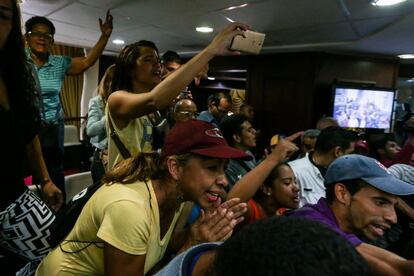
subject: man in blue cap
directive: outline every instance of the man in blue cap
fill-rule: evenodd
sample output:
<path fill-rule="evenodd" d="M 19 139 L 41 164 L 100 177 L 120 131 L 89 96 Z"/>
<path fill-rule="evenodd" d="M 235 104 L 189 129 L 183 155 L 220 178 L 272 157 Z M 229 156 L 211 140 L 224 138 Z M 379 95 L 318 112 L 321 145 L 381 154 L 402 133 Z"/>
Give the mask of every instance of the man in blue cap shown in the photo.
<path fill-rule="evenodd" d="M 393 177 L 381 163 L 374 159 L 360 155 L 354 155 L 341 156 L 330 165 L 325 176 L 326 198 L 322 198 L 315 204 L 309 204 L 295 211 L 291 216 L 302 217 L 322 222 L 341 235 L 354 245 L 359 253 L 365 258 L 375 275 L 414 275 L 414 260 L 409 261 L 389 251 L 363 242 L 360 238 L 374 240 L 383 235 L 385 231 L 398 221 L 394 208 L 398 206 L 399 196 L 414 194 L 414 186 Z"/>

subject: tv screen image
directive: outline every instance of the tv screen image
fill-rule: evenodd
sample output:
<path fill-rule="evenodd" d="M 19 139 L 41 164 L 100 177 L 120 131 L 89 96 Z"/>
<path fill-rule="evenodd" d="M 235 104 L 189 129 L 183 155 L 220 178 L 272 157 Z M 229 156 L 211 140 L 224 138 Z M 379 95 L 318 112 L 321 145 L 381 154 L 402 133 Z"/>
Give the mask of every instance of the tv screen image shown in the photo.
<path fill-rule="evenodd" d="M 391 123 L 393 110 L 394 96 L 394 91 L 390 90 L 386 91 L 373 88 L 355 88 L 335 87 L 333 111 L 333 116 L 341 127 L 354 128 L 389 129 Z"/>

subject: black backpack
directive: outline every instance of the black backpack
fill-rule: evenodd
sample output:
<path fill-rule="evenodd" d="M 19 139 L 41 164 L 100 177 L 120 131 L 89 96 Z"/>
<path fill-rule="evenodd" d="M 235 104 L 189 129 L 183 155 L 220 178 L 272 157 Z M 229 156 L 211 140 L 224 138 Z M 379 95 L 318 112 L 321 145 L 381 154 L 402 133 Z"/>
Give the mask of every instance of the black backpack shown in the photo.
<path fill-rule="evenodd" d="M 86 188 L 74 196 L 70 201 L 70 202 L 61 208 L 56 215 L 56 218 L 50 227 L 51 234 L 48 239 L 49 244 L 53 248 L 60 244 L 70 232 L 74 226 L 84 206 L 91 197 L 98 189 L 102 185 L 93 185 Z"/>
<path fill-rule="evenodd" d="M 74 226 L 84 206 L 91 197 L 102 184 L 97 185 L 93 185 L 86 188 L 73 197 L 69 203 L 60 210 L 56 215 L 56 219 L 52 224 L 50 228 L 51 235 L 48 239 L 49 244 L 53 248 L 60 244 L 70 232 Z M 111 120 L 109 118 L 110 136 L 118 148 L 124 160 L 132 156 L 131 155 L 128 150 L 122 142 L 114 129 L 113 125 Z"/>

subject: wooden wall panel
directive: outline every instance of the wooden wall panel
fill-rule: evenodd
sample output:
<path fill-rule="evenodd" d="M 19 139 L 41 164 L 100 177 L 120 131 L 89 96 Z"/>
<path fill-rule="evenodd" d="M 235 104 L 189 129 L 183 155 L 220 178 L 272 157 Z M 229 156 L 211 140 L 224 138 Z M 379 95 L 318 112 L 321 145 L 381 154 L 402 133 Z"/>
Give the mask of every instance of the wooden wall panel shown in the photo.
<path fill-rule="evenodd" d="M 248 100 L 254 107 L 257 113 L 255 126 L 265 130 L 264 134 L 267 138 L 276 133 L 282 133 L 289 134 L 299 129 L 303 129 L 313 122 L 312 113 L 313 99 L 312 94 L 314 75 L 314 64 L 312 55 L 306 54 L 286 54 L 284 55 L 271 55 L 262 57 L 254 64 L 249 68 L 248 77 L 247 94 Z"/>
<path fill-rule="evenodd" d="M 332 84 L 337 81 L 360 82 L 374 85 L 378 87 L 395 88 L 397 84 L 399 63 L 396 59 L 377 58 L 357 56 L 345 55 L 319 54 L 317 58 L 316 72 L 315 76 L 314 97 L 316 100 L 313 108 L 313 112 L 316 120 L 324 115 L 330 115 L 332 111 Z"/>
<path fill-rule="evenodd" d="M 256 113 L 255 127 L 265 129 L 268 136 L 276 132 L 289 134 L 296 131 L 314 127 L 317 120 L 323 115 L 330 115 L 332 102 L 332 85 L 335 81 L 340 80 L 371 82 L 377 86 L 386 87 L 395 87 L 398 76 L 398 60 L 388 58 L 312 52 L 314 53 L 291 53 L 256 56 L 222 57 L 214 59 L 210 64 L 210 68 L 222 68 L 247 69 L 247 101 L 254 106 Z"/>

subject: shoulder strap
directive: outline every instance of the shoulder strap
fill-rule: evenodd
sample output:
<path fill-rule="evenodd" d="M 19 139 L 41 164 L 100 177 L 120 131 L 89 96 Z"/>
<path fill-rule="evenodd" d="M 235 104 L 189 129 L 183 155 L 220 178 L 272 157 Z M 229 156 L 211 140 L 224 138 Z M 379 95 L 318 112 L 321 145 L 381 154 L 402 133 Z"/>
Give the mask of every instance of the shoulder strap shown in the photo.
<path fill-rule="evenodd" d="M 38 100 L 38 104 L 39 110 L 41 114 L 41 119 L 44 120 L 45 120 L 46 117 L 43 102 L 43 98 L 40 83 L 38 76 L 36 72 L 35 66 L 32 61 L 27 61 L 27 64 L 31 73 L 32 77 L 33 78 L 35 87 L 34 88 L 34 92 L 36 95 Z"/>
<path fill-rule="evenodd" d="M 110 129 L 110 136 L 116 145 L 121 155 L 124 159 L 130 158 L 131 156 L 130 152 L 128 150 L 122 142 L 116 132 L 112 123 L 110 116 L 107 117 Z"/>
<path fill-rule="evenodd" d="M 147 115 L 148 120 L 149 120 L 153 127 L 156 127 L 163 124 L 165 120 L 158 111 L 156 111 L 152 113 Z"/>
<path fill-rule="evenodd" d="M 41 117 L 42 121 L 46 121 L 46 114 L 43 102 L 43 97 L 39 78 L 38 77 L 37 71 L 34 63 L 30 61 L 27 61 L 27 63 L 30 67 L 35 86 L 34 92 L 38 98 L 39 108 L 41 115 Z M 60 113 L 62 109 L 61 100 L 61 98 L 60 98 L 57 109 L 55 115 L 55 122 L 60 117 Z M 59 97 L 61 97 L 61 93 L 60 92 Z"/>

